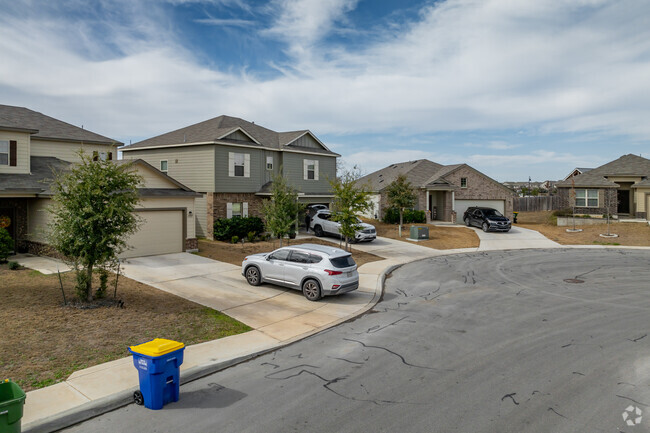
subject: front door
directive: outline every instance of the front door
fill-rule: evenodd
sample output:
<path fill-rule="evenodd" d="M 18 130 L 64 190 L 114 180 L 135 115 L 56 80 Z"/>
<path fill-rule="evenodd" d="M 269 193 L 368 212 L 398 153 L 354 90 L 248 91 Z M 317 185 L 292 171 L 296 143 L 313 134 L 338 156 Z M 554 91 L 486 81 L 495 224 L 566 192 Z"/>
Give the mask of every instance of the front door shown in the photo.
<path fill-rule="evenodd" d="M 630 190 L 620 190 L 620 188 L 617 192 L 618 208 L 618 214 L 630 214 Z"/>
<path fill-rule="evenodd" d="M 9 233 L 15 244 L 16 240 L 15 227 L 16 227 L 15 220 L 15 208 L 0 208 L 0 227 L 4 227 Z"/>

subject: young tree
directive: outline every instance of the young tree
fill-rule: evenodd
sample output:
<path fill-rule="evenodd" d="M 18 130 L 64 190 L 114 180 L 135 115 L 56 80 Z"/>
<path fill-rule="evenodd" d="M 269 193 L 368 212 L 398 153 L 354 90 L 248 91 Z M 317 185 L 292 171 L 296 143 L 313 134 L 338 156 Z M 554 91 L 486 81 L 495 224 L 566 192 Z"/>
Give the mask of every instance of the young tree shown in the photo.
<path fill-rule="evenodd" d="M 133 212 L 139 200 L 137 187 L 141 182 L 141 177 L 132 171 L 131 164 L 117 164 L 112 161 L 93 161 L 91 157 L 80 151 L 81 163 L 73 165 L 67 170 L 56 174 L 52 187 L 54 193 L 52 206 L 48 209 L 54 218 L 50 226 L 50 243 L 67 258 L 77 271 L 77 284 L 78 294 L 87 301 L 93 300 L 92 277 L 94 268 L 111 266 L 117 263 L 119 254 L 127 248 L 126 239 L 137 230 L 138 220 Z"/>
<path fill-rule="evenodd" d="M 6 261 L 9 256 L 10 252 L 14 249 L 14 243 L 12 238 L 8 231 L 0 224 L 0 263 Z"/>
<path fill-rule="evenodd" d="M 298 201 L 298 195 L 296 190 L 287 183 L 286 179 L 280 173 L 273 177 L 271 188 L 271 198 L 263 203 L 262 211 L 265 217 L 267 228 L 272 234 L 280 239 L 280 247 L 282 247 L 283 238 L 291 232 L 292 226 L 297 223 L 298 215 L 305 206 Z"/>
<path fill-rule="evenodd" d="M 398 208 L 400 220 L 399 223 L 399 238 L 402 234 L 403 216 L 403 212 L 405 208 L 410 208 L 414 206 L 416 199 L 416 194 L 410 182 L 408 182 L 406 176 L 401 173 L 386 189 L 387 195 L 387 199 L 389 206 Z"/>
<path fill-rule="evenodd" d="M 359 168 L 355 166 L 352 170 L 344 170 L 338 178 L 329 181 L 334 195 L 332 206 L 332 220 L 339 222 L 341 225 L 341 233 L 345 239 L 345 249 L 349 251 L 349 239 L 354 238 L 357 229 L 359 224 L 357 214 L 365 211 L 371 207 L 369 199 L 369 192 L 366 186 L 357 184 L 357 180 L 361 177 Z"/>

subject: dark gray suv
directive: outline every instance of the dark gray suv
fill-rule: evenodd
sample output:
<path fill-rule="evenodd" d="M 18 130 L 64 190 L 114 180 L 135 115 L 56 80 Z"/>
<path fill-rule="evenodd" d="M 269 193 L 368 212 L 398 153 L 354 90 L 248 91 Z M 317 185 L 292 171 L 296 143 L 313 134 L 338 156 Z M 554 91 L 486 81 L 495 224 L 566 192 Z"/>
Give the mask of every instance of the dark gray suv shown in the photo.
<path fill-rule="evenodd" d="M 511 221 L 497 210 L 492 208 L 482 207 L 470 207 L 464 212 L 463 220 L 467 226 L 475 226 L 481 228 L 484 232 L 493 231 L 497 231 L 508 232 L 511 228 Z"/>

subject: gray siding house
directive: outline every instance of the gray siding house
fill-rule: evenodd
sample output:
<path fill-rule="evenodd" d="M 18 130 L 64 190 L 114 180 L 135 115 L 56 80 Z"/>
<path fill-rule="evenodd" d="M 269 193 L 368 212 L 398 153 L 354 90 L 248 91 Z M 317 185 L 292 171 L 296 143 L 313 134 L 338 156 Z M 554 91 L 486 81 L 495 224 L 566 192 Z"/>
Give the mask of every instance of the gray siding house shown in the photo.
<path fill-rule="evenodd" d="M 196 201 L 195 219 L 197 236 L 212 238 L 214 219 L 238 216 L 261 216 L 262 202 L 270 196 L 271 182 L 274 175 L 281 174 L 299 191 L 300 200 L 306 203 L 330 203 L 332 196 L 328 180 L 336 177 L 336 159 L 340 155 L 331 151 L 313 134 L 308 130 L 277 132 L 239 118 L 224 115 L 120 148 L 124 159 L 142 159 L 202 195 Z"/>

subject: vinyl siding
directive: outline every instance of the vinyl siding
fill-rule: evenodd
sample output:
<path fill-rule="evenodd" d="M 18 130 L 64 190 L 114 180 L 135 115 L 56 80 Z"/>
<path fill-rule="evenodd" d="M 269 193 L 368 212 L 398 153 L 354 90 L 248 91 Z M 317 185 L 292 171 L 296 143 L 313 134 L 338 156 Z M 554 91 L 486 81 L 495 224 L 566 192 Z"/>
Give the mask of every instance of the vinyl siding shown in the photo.
<path fill-rule="evenodd" d="M 283 167 L 284 175 L 297 190 L 306 194 L 329 194 L 332 192 L 328 181 L 336 178 L 336 158 L 310 154 L 304 154 L 285 152 L 283 155 Z M 305 159 L 318 161 L 319 169 L 318 180 L 304 180 L 304 169 L 303 162 Z"/>
<path fill-rule="evenodd" d="M 179 187 L 167 179 L 161 174 L 154 171 L 149 168 L 142 165 L 136 165 L 137 174 L 143 178 L 143 182 L 140 187 L 147 188 L 167 188 L 176 189 Z"/>
<path fill-rule="evenodd" d="M 17 153 L 16 166 L 0 165 L 0 173 L 26 174 L 30 173 L 30 136 L 28 133 L 24 133 L 7 131 L 0 131 L 0 140 L 5 141 L 16 141 L 16 147 Z"/>
<path fill-rule="evenodd" d="M 320 149 L 325 149 L 321 145 L 308 134 L 305 134 L 305 135 L 299 138 L 291 143 L 291 146 L 311 148 Z"/>
<path fill-rule="evenodd" d="M 194 204 L 195 208 L 194 217 L 195 225 L 196 237 L 207 237 L 208 234 L 207 229 L 207 200 L 205 194 L 201 197 L 197 197 Z"/>
<path fill-rule="evenodd" d="M 81 161 L 78 153 L 81 148 L 91 156 L 94 151 L 103 152 L 113 152 L 113 160 L 117 159 L 117 147 L 110 145 L 87 144 L 64 142 L 39 140 L 32 137 L 31 144 L 31 156 L 49 156 L 58 158 L 62 160 L 77 163 Z"/>
<path fill-rule="evenodd" d="M 27 239 L 31 241 L 43 243 L 48 243 L 48 225 L 51 220 L 51 214 L 47 211 L 47 207 L 51 204 L 51 199 L 37 199 L 29 201 L 28 214 L 28 226 Z"/>
<path fill-rule="evenodd" d="M 123 159 L 142 159 L 159 170 L 161 160 L 168 160 L 168 169 L 167 174 L 193 190 L 199 192 L 214 192 L 214 148 L 210 145 L 204 146 L 193 146 L 159 149 L 138 150 L 123 152 Z"/>
<path fill-rule="evenodd" d="M 260 149 L 221 145 L 215 147 L 214 162 L 215 170 L 214 174 L 215 184 L 214 192 L 233 193 L 250 193 L 257 192 L 265 182 L 266 177 L 266 150 Z M 229 154 L 230 152 L 250 155 L 249 166 L 249 177 L 234 177 L 229 176 Z"/>

